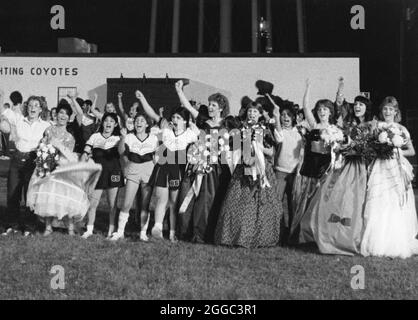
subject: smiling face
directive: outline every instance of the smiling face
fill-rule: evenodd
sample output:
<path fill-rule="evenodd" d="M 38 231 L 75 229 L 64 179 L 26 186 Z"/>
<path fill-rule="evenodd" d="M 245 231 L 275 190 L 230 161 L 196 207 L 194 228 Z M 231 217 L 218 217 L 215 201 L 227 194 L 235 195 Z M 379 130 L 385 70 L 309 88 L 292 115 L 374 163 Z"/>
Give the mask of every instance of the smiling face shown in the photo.
<path fill-rule="evenodd" d="M 292 118 L 292 114 L 288 111 L 290 110 L 283 110 L 280 117 L 283 128 L 291 128 L 292 126 L 293 119 Z"/>
<path fill-rule="evenodd" d="M 384 105 L 381 112 L 384 120 L 386 122 L 394 122 L 396 116 L 398 111 L 394 106 L 390 105 Z"/>
<path fill-rule="evenodd" d="M 329 122 L 330 114 L 331 114 L 330 109 L 326 107 L 321 105 L 318 109 L 317 111 L 317 115 L 321 123 L 322 122 Z"/>
<path fill-rule="evenodd" d="M 66 126 L 68 122 L 69 118 L 69 117 L 65 109 L 60 109 L 60 110 L 56 116 L 57 120 L 57 125 L 62 126 Z"/>
<path fill-rule="evenodd" d="M 186 122 L 182 116 L 176 113 L 172 116 L 171 120 L 175 129 L 180 130 L 181 130 L 185 129 L 186 125 Z"/>
<path fill-rule="evenodd" d="M 143 116 L 139 116 L 135 119 L 134 126 L 134 127 L 137 133 L 144 133 L 148 127 L 149 126 L 146 120 Z"/>
<path fill-rule="evenodd" d="M 37 119 L 39 116 L 42 110 L 41 105 L 39 101 L 34 99 L 31 99 L 28 103 L 28 108 L 27 106 L 28 113 L 28 117 L 30 120 Z"/>
<path fill-rule="evenodd" d="M 220 110 L 219 104 L 215 101 L 209 101 L 208 112 L 210 118 L 220 117 L 222 110 L 221 108 Z"/>
<path fill-rule="evenodd" d="M 262 116 L 262 115 L 258 109 L 253 107 L 250 107 L 247 111 L 247 121 L 250 122 L 258 122 L 260 117 Z"/>
<path fill-rule="evenodd" d="M 110 134 L 112 134 L 114 129 L 116 125 L 116 123 L 114 119 L 111 117 L 109 116 L 105 118 L 103 122 L 103 133 Z"/>
<path fill-rule="evenodd" d="M 356 101 L 354 107 L 354 115 L 359 118 L 364 116 L 366 112 L 366 108 L 367 108 L 365 104 L 359 101 Z"/>

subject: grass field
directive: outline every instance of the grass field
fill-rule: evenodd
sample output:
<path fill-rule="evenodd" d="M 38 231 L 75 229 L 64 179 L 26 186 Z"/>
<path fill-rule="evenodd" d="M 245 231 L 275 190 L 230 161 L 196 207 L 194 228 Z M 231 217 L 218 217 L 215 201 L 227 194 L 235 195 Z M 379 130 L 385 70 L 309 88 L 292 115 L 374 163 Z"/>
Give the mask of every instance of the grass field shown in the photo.
<path fill-rule="evenodd" d="M 418 257 L 402 260 L 398 259 L 328 256 L 318 254 L 315 248 L 275 248 L 251 250 L 240 248 L 233 249 L 180 242 L 174 245 L 167 241 L 138 242 L 136 233 L 121 242 L 112 243 L 104 239 L 106 217 L 105 206 L 102 204 L 98 213 L 98 233 L 86 241 L 78 237 L 71 237 L 62 232 L 57 232 L 45 239 L 40 233 L 28 239 L 18 235 L 0 238 L 0 299 L 418 299 Z M 65 289 L 51 289 L 51 268 L 56 265 L 63 266 L 65 274 Z M 351 268 L 357 265 L 364 267 L 365 288 L 356 290 L 351 288 L 352 277 Z M 5 178 L 0 178 L 0 206 L 5 207 Z M 130 230 L 134 229 L 131 223 Z"/>

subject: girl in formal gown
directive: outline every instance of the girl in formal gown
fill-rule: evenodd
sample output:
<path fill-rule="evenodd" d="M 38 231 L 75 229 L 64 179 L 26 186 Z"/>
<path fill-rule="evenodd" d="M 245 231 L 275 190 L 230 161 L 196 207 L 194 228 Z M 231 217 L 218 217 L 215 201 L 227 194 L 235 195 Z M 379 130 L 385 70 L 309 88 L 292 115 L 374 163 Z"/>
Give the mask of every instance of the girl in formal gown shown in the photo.
<path fill-rule="evenodd" d="M 342 145 L 341 153 L 343 157 L 341 166 L 334 169 L 329 172 L 307 211 L 312 211 L 311 226 L 315 241 L 321 253 L 328 254 L 338 254 L 351 255 L 359 253 L 363 227 L 363 215 L 367 185 L 367 171 L 368 159 L 364 148 L 372 129 L 371 116 L 372 106 L 370 100 L 362 96 L 356 96 L 353 109 L 344 120 L 344 131 L 347 137 L 347 143 Z"/>
<path fill-rule="evenodd" d="M 331 148 L 327 146 L 321 137 L 321 133 L 325 130 L 333 128 L 334 119 L 334 105 L 329 99 L 318 100 L 313 109 L 309 105 L 310 80 L 307 80 L 303 104 L 304 111 L 310 130 L 306 135 L 304 150 L 304 158 L 302 164 L 298 170 L 295 180 L 292 193 L 293 197 L 292 201 L 293 205 L 294 215 L 291 226 L 290 233 L 289 242 L 293 244 L 313 242 L 314 240 L 310 224 L 311 213 L 308 209 L 311 202 L 324 179 L 324 175 L 329 168 L 332 160 L 331 153 Z"/>
<path fill-rule="evenodd" d="M 393 154 L 389 157 L 377 158 L 373 165 L 367 187 L 366 201 L 364 213 L 364 220 L 365 228 L 361 244 L 361 254 L 365 256 L 381 256 L 406 258 L 418 253 L 418 241 L 416 237 L 418 233 L 418 225 L 414 194 L 411 182 L 413 177 L 412 166 L 404 156 L 414 156 L 415 152 L 407 129 L 399 123 L 402 118 L 397 100 L 393 97 L 386 97 L 380 107 L 380 117 L 383 122 L 379 122 L 378 128 L 384 128 L 403 138 L 399 141 L 393 140 Z M 383 132 L 379 139 L 386 138 Z"/>
<path fill-rule="evenodd" d="M 67 124 L 72 112 L 71 107 L 67 104 L 61 104 L 56 109 L 57 115 L 56 124 L 50 127 L 46 130 L 45 135 L 41 142 L 46 145 L 50 144 L 58 150 L 59 154 L 58 167 L 45 177 L 38 176 L 35 171 L 30 182 L 27 197 L 27 206 L 31 208 L 37 215 L 44 218 L 46 227 L 44 234 L 46 236 L 52 234 L 52 224 L 54 219 L 61 221 L 68 218 L 68 231 L 70 235 L 74 235 L 74 222 L 79 221 L 85 216 L 90 204 L 88 196 L 94 189 L 101 172 L 101 166 L 91 162 L 85 163 L 78 162 L 78 156 L 73 151 L 75 143 L 74 137 L 66 130 Z"/>
<path fill-rule="evenodd" d="M 215 233 L 215 245 L 239 246 L 248 248 L 267 247 L 278 245 L 280 234 L 280 223 L 282 216 L 282 208 L 276 193 L 277 189 L 277 180 L 274 173 L 273 163 L 274 149 L 276 142 L 270 129 L 263 125 L 262 121 L 263 107 L 258 103 L 251 101 L 247 107 L 247 119 L 243 122 L 241 131 L 243 140 L 242 157 L 242 162 L 236 166 L 229 185 L 220 211 Z"/>
<path fill-rule="evenodd" d="M 208 115 L 203 114 L 192 107 L 182 89 L 184 83 L 180 80 L 176 85 L 176 89 L 182 104 L 196 121 L 196 125 L 205 135 L 201 142 L 210 142 L 210 148 L 205 146 L 204 150 L 208 150 L 208 155 L 205 159 L 211 158 L 204 170 L 199 170 L 198 166 L 190 162 L 181 186 L 179 198 L 179 211 L 178 232 L 180 239 L 200 243 L 213 243 L 213 238 L 220 208 L 229 182 L 231 177 L 231 172 L 227 162 L 224 156 L 228 154 L 229 150 L 229 135 L 227 127 L 227 122 L 223 119 L 229 114 L 229 103 L 227 98 L 218 92 L 208 97 Z M 197 149 L 204 144 L 198 143 L 192 146 Z"/>

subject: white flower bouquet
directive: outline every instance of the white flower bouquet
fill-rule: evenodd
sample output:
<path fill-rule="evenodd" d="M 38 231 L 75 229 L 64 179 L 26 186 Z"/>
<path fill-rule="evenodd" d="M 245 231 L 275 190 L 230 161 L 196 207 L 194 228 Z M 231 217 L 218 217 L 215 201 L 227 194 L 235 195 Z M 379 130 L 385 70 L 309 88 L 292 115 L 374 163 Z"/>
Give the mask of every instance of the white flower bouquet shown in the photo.
<path fill-rule="evenodd" d="M 37 176 L 42 178 L 50 175 L 52 171 L 54 171 L 58 165 L 58 162 L 60 158 L 58 150 L 50 144 L 46 144 L 42 142 L 39 146 L 36 153 L 37 157 L 35 161 L 36 163 L 36 167 L 35 171 Z"/>

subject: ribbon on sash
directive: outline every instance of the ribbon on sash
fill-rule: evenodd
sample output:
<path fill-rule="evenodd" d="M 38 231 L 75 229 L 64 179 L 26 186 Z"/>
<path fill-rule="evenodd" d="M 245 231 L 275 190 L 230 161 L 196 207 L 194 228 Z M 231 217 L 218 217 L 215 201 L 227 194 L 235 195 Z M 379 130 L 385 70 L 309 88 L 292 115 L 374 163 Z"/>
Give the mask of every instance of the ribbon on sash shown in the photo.
<path fill-rule="evenodd" d="M 203 178 L 203 174 L 197 174 L 192 184 L 192 185 L 188 191 L 180 207 L 179 212 L 181 214 L 185 213 L 192 199 L 198 195 L 200 191 L 202 183 Z"/>

